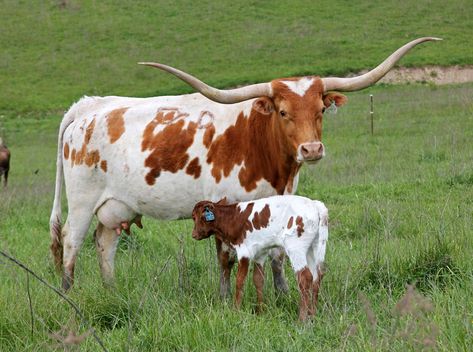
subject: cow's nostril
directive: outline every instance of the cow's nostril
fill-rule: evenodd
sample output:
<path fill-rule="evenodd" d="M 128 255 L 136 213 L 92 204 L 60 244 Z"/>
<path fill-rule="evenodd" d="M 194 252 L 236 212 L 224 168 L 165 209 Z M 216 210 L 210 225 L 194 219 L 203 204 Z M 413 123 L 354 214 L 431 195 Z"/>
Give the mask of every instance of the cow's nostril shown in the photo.
<path fill-rule="evenodd" d="M 301 152 L 303 156 L 307 156 L 309 154 L 309 150 L 306 146 L 302 146 L 301 148 Z"/>
<path fill-rule="evenodd" d="M 323 151 L 323 145 L 321 142 L 318 148 L 318 152 L 320 155 Z"/>

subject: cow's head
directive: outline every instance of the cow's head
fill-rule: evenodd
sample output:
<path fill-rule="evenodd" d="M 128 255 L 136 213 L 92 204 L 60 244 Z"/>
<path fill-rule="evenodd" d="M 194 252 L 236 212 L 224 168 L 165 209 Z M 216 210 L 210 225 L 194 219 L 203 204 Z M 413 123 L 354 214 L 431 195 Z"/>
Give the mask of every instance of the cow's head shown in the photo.
<path fill-rule="evenodd" d="M 360 76 L 349 78 L 339 78 L 335 77 L 321 78 L 313 76 L 287 79 L 278 79 L 268 83 L 261 83 L 230 90 L 219 90 L 204 83 L 193 76 L 169 66 L 157 63 L 140 63 L 161 69 L 173 74 L 193 87 L 211 100 L 221 103 L 230 104 L 256 98 L 253 104 L 253 109 L 264 115 L 268 115 L 279 119 L 284 141 L 289 147 L 296 160 L 300 162 L 306 161 L 313 162 L 321 159 L 324 154 L 324 147 L 321 141 L 322 131 L 322 118 L 324 109 L 333 103 L 339 106 L 346 102 L 346 98 L 336 91 L 355 91 L 363 89 L 372 85 L 382 78 L 410 49 L 422 42 L 441 39 L 432 37 L 423 37 L 410 42 L 397 50 L 378 66 L 372 70 Z"/>
<path fill-rule="evenodd" d="M 346 102 L 347 98 L 342 94 L 335 92 L 324 92 L 324 86 L 322 80 L 318 77 L 304 77 L 300 78 L 280 79 L 271 81 L 272 97 L 259 97 L 253 103 L 253 109 L 263 115 L 270 117 L 282 132 L 280 142 L 285 144 L 288 151 L 297 162 L 318 162 L 325 154 L 325 148 L 322 142 L 322 124 L 324 111 L 333 104 L 340 106 Z"/>

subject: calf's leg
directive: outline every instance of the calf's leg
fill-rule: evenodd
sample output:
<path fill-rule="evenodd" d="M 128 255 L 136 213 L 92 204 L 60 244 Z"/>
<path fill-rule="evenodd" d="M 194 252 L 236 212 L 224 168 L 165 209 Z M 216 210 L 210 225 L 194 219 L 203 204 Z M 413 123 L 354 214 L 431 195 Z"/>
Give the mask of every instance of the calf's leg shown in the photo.
<path fill-rule="evenodd" d="M 229 248 L 219 239 L 215 238 L 216 243 L 217 255 L 218 260 L 220 267 L 220 296 L 222 299 L 229 298 L 231 294 L 231 290 L 230 277 L 231 271 L 234 264 L 234 260 L 231 253 Z"/>
<path fill-rule="evenodd" d="M 248 273 L 249 262 L 249 258 L 241 258 L 238 263 L 238 268 L 236 280 L 235 306 L 238 310 L 240 308 L 243 294 L 243 290 L 245 281 Z"/>
<path fill-rule="evenodd" d="M 253 272 L 253 281 L 256 289 L 257 297 L 257 311 L 258 313 L 262 311 L 263 299 L 264 276 L 264 259 L 261 259 L 263 260 L 259 262 L 255 262 Z"/>
<path fill-rule="evenodd" d="M 308 267 L 305 267 L 301 270 L 297 271 L 296 276 L 297 274 L 297 280 L 300 293 L 299 318 L 300 321 L 306 321 L 309 311 L 310 299 L 310 293 L 312 285 L 312 279 L 313 281 L 312 275 Z"/>
<path fill-rule="evenodd" d="M 284 273 L 284 268 L 285 252 L 283 248 L 273 248 L 269 254 L 271 258 L 271 265 L 273 276 L 274 287 L 276 291 L 285 294 L 289 291 L 288 285 Z"/>
<path fill-rule="evenodd" d="M 313 282 L 312 303 L 312 309 L 313 313 L 311 314 L 315 314 L 317 308 L 318 302 L 318 296 L 321 283 L 324 274 L 323 270 L 319 264 L 317 267 L 317 275 L 316 279 L 314 278 Z"/>

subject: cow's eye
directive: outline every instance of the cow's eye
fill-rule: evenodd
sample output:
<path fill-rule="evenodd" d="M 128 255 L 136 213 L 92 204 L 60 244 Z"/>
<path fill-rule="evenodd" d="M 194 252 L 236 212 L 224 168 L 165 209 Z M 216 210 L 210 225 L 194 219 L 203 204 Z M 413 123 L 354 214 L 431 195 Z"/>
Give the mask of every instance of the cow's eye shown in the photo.
<path fill-rule="evenodd" d="M 280 110 L 280 112 L 279 112 L 281 117 L 286 117 L 287 115 L 286 111 L 282 110 Z"/>
<path fill-rule="evenodd" d="M 323 107 L 322 109 L 322 113 L 324 113 L 326 111 L 326 107 Z"/>

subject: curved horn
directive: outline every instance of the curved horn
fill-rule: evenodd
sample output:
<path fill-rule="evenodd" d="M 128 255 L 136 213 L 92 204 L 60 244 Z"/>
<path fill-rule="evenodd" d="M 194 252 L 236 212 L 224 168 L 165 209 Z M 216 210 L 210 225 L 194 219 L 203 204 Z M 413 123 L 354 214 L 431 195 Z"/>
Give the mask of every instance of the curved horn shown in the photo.
<path fill-rule="evenodd" d="M 328 91 L 332 90 L 337 91 L 355 91 L 363 89 L 376 83 L 412 48 L 418 44 L 428 41 L 435 41 L 442 40 L 441 38 L 429 37 L 423 37 L 412 41 L 406 44 L 397 50 L 378 66 L 372 70 L 360 76 L 349 78 L 340 78 L 334 77 L 322 78 L 324 85 L 324 91 Z"/>
<path fill-rule="evenodd" d="M 255 84 L 239 88 L 227 90 L 221 90 L 210 86 L 189 74 L 169 66 L 160 63 L 144 62 L 139 62 L 139 64 L 154 67 L 170 73 L 176 76 L 194 88 L 209 99 L 220 103 L 229 104 L 241 102 L 246 100 L 263 96 L 271 97 L 272 95 L 271 83 L 263 83 Z"/>

